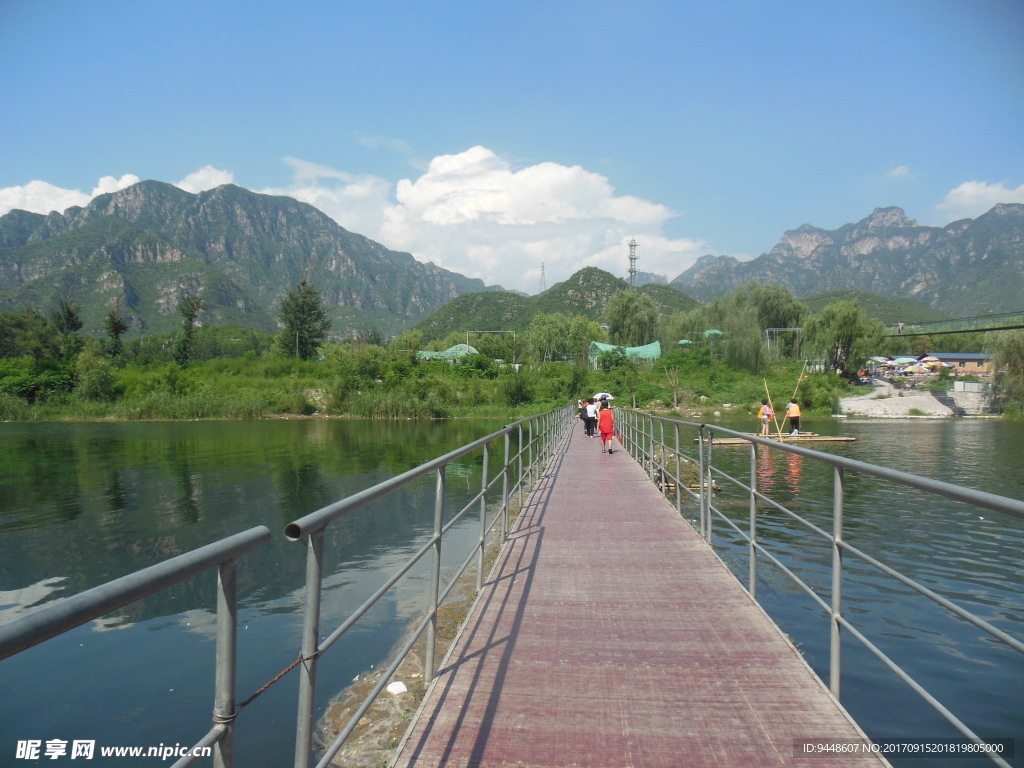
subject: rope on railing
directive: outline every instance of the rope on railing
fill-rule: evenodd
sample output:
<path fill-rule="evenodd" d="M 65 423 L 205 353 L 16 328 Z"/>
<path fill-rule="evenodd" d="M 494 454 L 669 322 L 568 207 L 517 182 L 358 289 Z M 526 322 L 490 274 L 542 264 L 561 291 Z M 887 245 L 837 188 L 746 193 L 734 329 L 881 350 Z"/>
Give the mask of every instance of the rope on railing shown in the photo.
<path fill-rule="evenodd" d="M 286 675 L 294 668 L 308 659 L 304 658 L 301 653 L 298 658 L 244 701 L 238 705 L 238 710 L 244 708 Z M 318 656 L 317 652 L 314 656 Z"/>

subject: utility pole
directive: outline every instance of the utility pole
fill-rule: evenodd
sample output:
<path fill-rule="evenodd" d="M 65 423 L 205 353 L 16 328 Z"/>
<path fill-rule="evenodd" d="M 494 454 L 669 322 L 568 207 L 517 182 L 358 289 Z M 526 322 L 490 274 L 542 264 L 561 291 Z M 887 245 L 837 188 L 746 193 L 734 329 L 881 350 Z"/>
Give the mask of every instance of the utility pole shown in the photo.
<path fill-rule="evenodd" d="M 631 287 L 635 288 L 635 278 L 637 270 L 636 267 L 636 258 L 637 260 L 636 251 L 637 243 L 634 238 L 631 238 L 629 244 L 629 260 L 630 264 L 629 269 L 630 283 Z"/>

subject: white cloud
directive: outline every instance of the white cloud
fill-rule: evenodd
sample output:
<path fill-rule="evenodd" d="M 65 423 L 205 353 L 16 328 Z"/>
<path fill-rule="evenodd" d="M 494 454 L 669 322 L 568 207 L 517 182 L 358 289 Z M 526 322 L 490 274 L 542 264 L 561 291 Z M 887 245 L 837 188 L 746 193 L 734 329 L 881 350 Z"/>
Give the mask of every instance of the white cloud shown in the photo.
<path fill-rule="evenodd" d="M 189 174 L 183 179 L 173 184 L 181 189 L 194 194 L 226 184 L 234 184 L 234 174 L 229 171 L 218 169 L 210 165 L 206 165 L 196 171 Z"/>
<path fill-rule="evenodd" d="M 623 277 L 628 271 L 628 239 L 637 238 L 638 269 L 676 277 L 708 249 L 703 242 L 686 239 L 669 240 L 661 232 L 664 222 L 676 215 L 664 206 L 630 196 L 616 196 L 607 178 L 579 167 L 546 162 L 516 170 L 488 149 L 477 145 L 461 153 L 435 157 L 421 176 L 392 183 L 378 177 L 356 176 L 288 158 L 296 176 L 292 185 L 264 192 L 289 195 L 318 207 L 346 228 L 365 235 L 393 249 L 410 252 L 419 259 L 490 283 L 534 293 L 539 289 L 542 263 L 548 287 L 586 266 L 596 266 Z"/>
<path fill-rule="evenodd" d="M 891 179 L 903 178 L 910 175 L 910 166 L 902 165 L 892 169 L 886 174 L 886 178 Z"/>
<path fill-rule="evenodd" d="M 938 211 L 946 216 L 946 223 L 965 218 L 974 218 L 983 214 L 999 203 L 1024 203 L 1024 184 L 1014 189 L 1008 188 L 1001 183 L 970 181 L 961 184 L 949 192 L 942 203 L 936 206 Z"/>
<path fill-rule="evenodd" d="M 111 176 L 105 176 L 98 180 L 96 187 L 88 194 L 76 189 L 64 189 L 43 181 L 34 180 L 23 186 L 17 186 L 0 189 L 0 215 L 15 209 L 19 209 L 46 215 L 52 211 L 63 211 L 70 207 L 87 205 L 91 199 L 101 194 L 113 192 L 139 182 L 139 178 L 131 174 L 125 174 L 118 179 Z"/>

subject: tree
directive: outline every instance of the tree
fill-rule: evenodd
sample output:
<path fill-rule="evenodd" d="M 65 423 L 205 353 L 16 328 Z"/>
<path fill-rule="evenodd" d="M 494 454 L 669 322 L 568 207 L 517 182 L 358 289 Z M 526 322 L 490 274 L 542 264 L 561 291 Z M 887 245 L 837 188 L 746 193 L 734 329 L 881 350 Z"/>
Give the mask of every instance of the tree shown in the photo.
<path fill-rule="evenodd" d="M 608 326 L 608 335 L 611 343 L 627 347 L 641 346 L 652 342 L 655 338 L 658 316 L 657 306 L 651 296 L 629 289 L 615 294 L 609 301 L 605 310 L 605 316 Z"/>
<path fill-rule="evenodd" d="M 76 355 L 81 347 L 81 343 L 77 335 L 83 324 L 79 314 L 80 307 L 71 303 L 69 298 L 61 298 L 57 309 L 51 312 L 51 320 L 61 337 L 60 345 L 62 359 L 69 360 Z"/>
<path fill-rule="evenodd" d="M 42 364 L 54 362 L 60 352 L 61 344 L 60 336 L 56 329 L 38 310 L 26 306 L 23 310 L 16 312 L 8 312 L 0 313 L 0 357 L 11 358 L 31 356 L 37 368 Z"/>
<path fill-rule="evenodd" d="M 278 345 L 283 352 L 303 360 L 310 360 L 316 356 L 319 348 L 326 340 L 332 323 L 316 286 L 303 280 L 295 289 L 289 292 L 282 301 L 279 315 L 283 328 L 278 338 Z"/>
<path fill-rule="evenodd" d="M 182 334 L 174 344 L 173 355 L 180 368 L 186 368 L 191 361 L 194 342 L 194 331 L 198 315 L 206 306 L 204 301 L 198 296 L 189 294 L 184 296 L 179 300 L 178 309 L 183 318 L 182 327 Z"/>
<path fill-rule="evenodd" d="M 805 325 L 804 338 L 805 348 L 822 359 L 826 371 L 841 373 L 854 368 L 875 349 L 881 345 L 885 327 L 881 321 L 869 319 L 854 300 L 835 302 L 825 307 L 820 314 L 811 317 Z"/>
<path fill-rule="evenodd" d="M 104 326 L 109 338 L 107 349 L 108 354 L 112 358 L 120 358 L 123 354 L 124 346 L 121 338 L 129 327 L 128 323 L 121 310 L 121 303 L 119 298 L 114 307 L 109 310 L 104 321 Z"/>
<path fill-rule="evenodd" d="M 1000 407 L 1024 411 L 1024 331 L 1005 331 L 988 334 L 987 345 L 988 351 L 993 354 L 993 362 L 996 372 L 993 384 L 993 399 Z"/>

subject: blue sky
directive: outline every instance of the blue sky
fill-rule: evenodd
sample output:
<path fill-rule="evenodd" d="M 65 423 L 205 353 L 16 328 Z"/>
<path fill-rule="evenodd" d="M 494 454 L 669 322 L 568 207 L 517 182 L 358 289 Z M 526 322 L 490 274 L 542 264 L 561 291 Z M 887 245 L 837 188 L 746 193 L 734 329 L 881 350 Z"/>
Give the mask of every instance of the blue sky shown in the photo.
<path fill-rule="evenodd" d="M 313 203 L 346 228 L 450 269 L 532 294 L 559 281 L 588 264 L 626 276 L 629 239 L 639 242 L 637 269 L 675 277 L 705 253 L 751 258 L 769 250 L 786 230 L 808 223 L 831 230 L 893 204 L 927 226 L 979 215 L 999 202 L 1024 202 L 1024 2 L 1020 0 L 938 0 L 639 2 L 312 2 L 2 0 L 0 4 L 0 147 L 0 215 L 13 208 L 57 211 L 143 179 L 159 179 L 195 192 L 228 182 Z"/>

